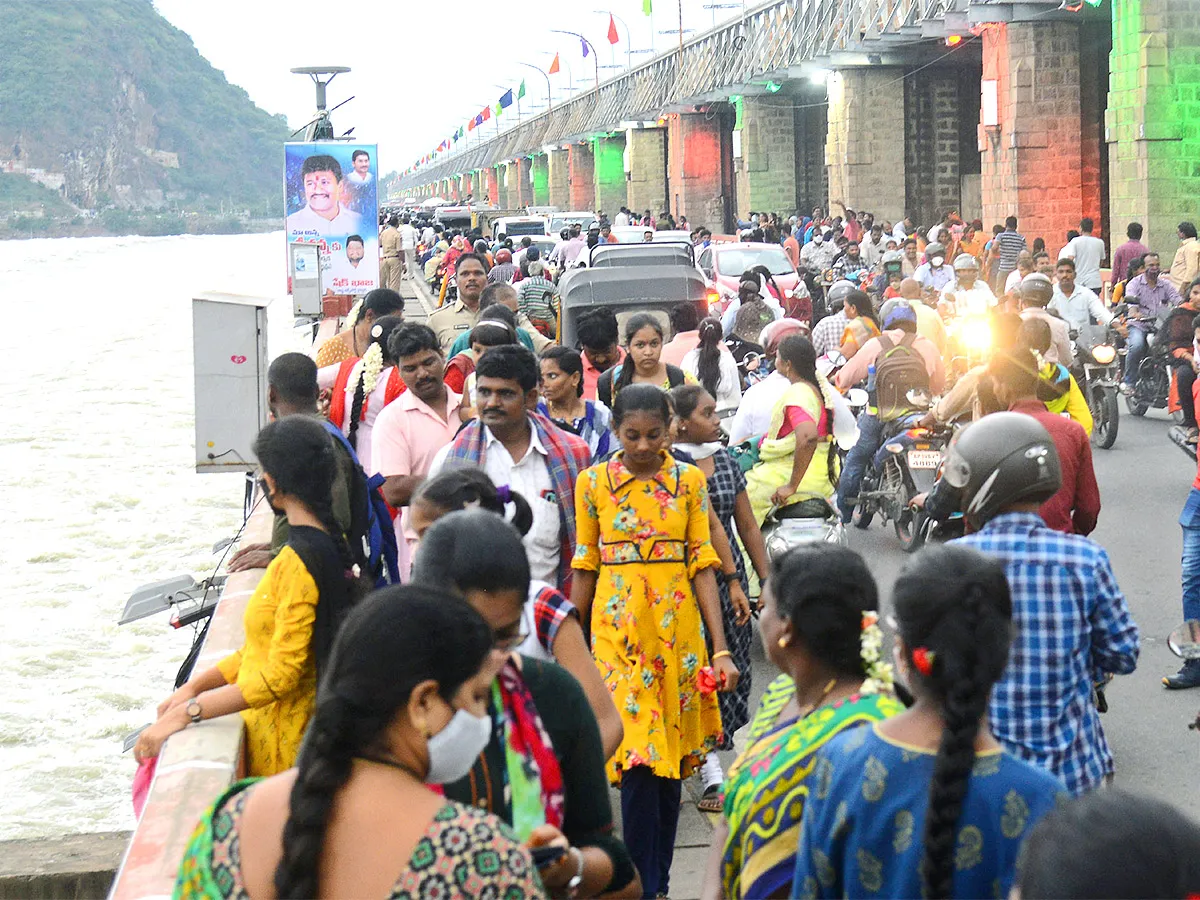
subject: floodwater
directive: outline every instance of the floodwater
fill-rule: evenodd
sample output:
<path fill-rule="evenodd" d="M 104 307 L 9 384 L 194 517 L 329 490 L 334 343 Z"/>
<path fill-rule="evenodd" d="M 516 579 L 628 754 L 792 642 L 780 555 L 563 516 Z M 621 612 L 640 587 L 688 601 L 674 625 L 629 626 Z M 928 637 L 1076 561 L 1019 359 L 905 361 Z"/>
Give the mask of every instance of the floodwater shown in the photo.
<path fill-rule="evenodd" d="M 120 627 L 116 624 L 128 595 L 138 586 L 184 573 L 203 578 L 218 564 L 211 545 L 236 533 L 242 518 L 243 475 L 194 473 L 191 296 L 211 290 L 282 298 L 268 309 L 270 354 L 293 348 L 292 320 L 284 292 L 285 256 L 282 233 L 258 235 L 97 238 L 0 242 L 0 285 L 6 318 L 0 336 L 0 659 L 0 839 L 121 830 L 134 826 L 129 787 L 136 765 L 120 744 L 125 734 L 152 720 L 155 707 L 171 690 L 175 673 L 192 640 L 192 629 L 171 630 L 165 614 Z"/>

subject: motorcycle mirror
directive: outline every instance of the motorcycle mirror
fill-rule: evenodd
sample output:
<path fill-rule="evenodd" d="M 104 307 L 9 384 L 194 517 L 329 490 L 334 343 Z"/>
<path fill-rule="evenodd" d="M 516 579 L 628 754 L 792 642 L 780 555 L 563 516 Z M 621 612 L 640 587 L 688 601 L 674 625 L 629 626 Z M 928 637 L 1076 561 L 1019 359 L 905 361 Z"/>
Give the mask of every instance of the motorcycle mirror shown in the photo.
<path fill-rule="evenodd" d="M 1183 623 L 1170 633 L 1167 640 L 1168 647 L 1175 655 L 1186 660 L 1200 659 L 1200 620 L 1190 620 Z"/>

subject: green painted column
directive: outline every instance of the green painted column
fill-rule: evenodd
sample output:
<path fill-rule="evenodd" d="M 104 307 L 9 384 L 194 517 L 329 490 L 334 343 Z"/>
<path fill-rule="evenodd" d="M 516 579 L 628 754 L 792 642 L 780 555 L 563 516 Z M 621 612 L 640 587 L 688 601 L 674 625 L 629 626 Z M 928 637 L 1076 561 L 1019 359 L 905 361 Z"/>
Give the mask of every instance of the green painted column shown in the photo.
<path fill-rule="evenodd" d="M 627 198 L 626 175 L 624 166 L 625 138 L 624 132 L 597 138 L 593 142 L 595 207 L 606 212 L 611 220 L 622 206 L 626 206 Z"/>
<path fill-rule="evenodd" d="M 536 206 L 545 206 L 550 205 L 549 175 L 548 157 L 544 154 L 533 156 L 529 163 L 531 175 L 533 201 L 531 205 Z"/>
<path fill-rule="evenodd" d="M 1196 0 L 1112 0 L 1113 47 L 1110 59 L 1110 79 L 1105 128 L 1109 154 L 1110 218 L 1115 244 L 1129 221 L 1140 221 L 1145 228 L 1144 243 L 1163 254 L 1166 268 L 1177 246 L 1176 227 L 1180 221 L 1200 222 L 1197 199 L 1200 195 L 1200 17 Z"/>

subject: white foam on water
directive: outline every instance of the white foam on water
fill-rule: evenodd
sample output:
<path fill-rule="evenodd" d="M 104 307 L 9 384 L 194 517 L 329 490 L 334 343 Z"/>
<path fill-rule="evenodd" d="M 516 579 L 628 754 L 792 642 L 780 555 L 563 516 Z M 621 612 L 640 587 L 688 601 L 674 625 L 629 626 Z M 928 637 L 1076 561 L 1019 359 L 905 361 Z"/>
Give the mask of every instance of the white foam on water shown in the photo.
<path fill-rule="evenodd" d="M 214 290 L 281 298 L 269 308 L 270 354 L 294 348 L 284 280 L 285 255 L 282 233 L 261 235 L 97 238 L 0 242 L 0 280 L 6 317 L 0 332 L 0 611 L 0 666 L 5 682 L 0 702 L 0 839 L 128 829 L 134 824 L 129 790 L 136 764 L 121 748 L 122 735 L 151 721 L 193 639 L 191 629 L 172 630 L 165 614 L 118 628 L 116 622 L 129 594 L 138 586 L 187 572 L 201 579 L 217 564 L 210 547 L 241 525 L 242 476 L 194 473 L 191 299 L 199 291 Z"/>

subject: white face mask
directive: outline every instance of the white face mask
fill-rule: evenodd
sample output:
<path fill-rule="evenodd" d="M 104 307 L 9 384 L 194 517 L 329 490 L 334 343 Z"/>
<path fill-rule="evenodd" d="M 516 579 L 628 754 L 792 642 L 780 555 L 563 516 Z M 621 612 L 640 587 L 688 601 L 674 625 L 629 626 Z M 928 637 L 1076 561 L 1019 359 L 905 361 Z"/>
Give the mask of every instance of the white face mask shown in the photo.
<path fill-rule="evenodd" d="M 818 245 L 823 244 L 823 237 L 818 234 L 813 236 L 813 242 Z"/>
<path fill-rule="evenodd" d="M 931 259 L 931 264 L 933 268 L 939 268 L 943 265 L 944 261 L 944 257 L 936 256 Z"/>
<path fill-rule="evenodd" d="M 427 745 L 429 756 L 429 770 L 424 778 L 426 784 L 444 784 L 456 781 L 469 773 L 473 764 L 488 744 L 491 734 L 491 719 L 487 716 L 477 717 L 459 708 L 444 729 L 430 738 Z"/>

